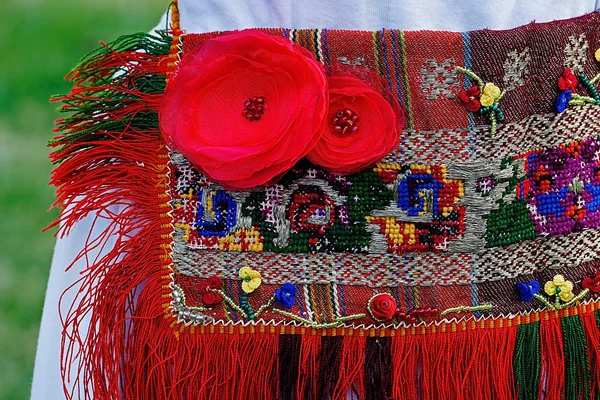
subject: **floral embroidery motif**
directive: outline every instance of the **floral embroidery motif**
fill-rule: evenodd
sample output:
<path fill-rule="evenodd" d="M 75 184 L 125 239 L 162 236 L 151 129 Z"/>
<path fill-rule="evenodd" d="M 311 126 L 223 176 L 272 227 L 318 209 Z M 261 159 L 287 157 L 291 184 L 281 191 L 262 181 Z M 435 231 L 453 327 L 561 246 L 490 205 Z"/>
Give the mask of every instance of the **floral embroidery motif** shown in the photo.
<path fill-rule="evenodd" d="M 591 292 L 596 293 L 600 293 L 600 272 L 593 277 L 587 277 L 583 279 L 582 286 L 585 289 L 589 289 Z"/>
<path fill-rule="evenodd" d="M 281 306 L 287 308 L 291 308 L 295 304 L 296 286 L 290 283 L 286 283 L 279 289 L 275 290 L 275 301 Z"/>
<path fill-rule="evenodd" d="M 497 129 L 497 123 L 504 120 L 504 116 L 498 105 L 501 99 L 505 96 L 506 90 L 501 91 L 500 88 L 491 82 L 484 83 L 484 81 L 472 71 L 461 67 L 456 67 L 456 71 L 470 77 L 476 84 L 477 90 L 470 88 L 459 93 L 459 98 L 465 105 L 468 110 L 472 112 L 476 112 L 487 117 L 490 123 L 490 133 L 493 137 Z M 481 107 L 476 106 L 478 101 Z"/>
<path fill-rule="evenodd" d="M 395 315 L 397 307 L 396 303 L 394 299 L 390 294 L 384 293 L 379 293 L 374 296 L 370 299 L 368 303 L 367 308 L 370 314 L 375 320 L 380 321 L 385 321 L 391 319 Z"/>
<path fill-rule="evenodd" d="M 582 68 L 575 68 L 578 66 L 573 66 L 566 68 L 562 76 L 558 78 L 558 87 L 561 91 L 555 103 L 556 110 L 560 113 L 564 112 L 567 107 L 588 104 L 600 104 L 600 95 L 594 85 L 600 80 L 600 72 L 589 80 L 582 72 L 577 77 L 571 70 L 581 72 Z M 590 96 L 581 95 L 576 92 L 579 84 L 584 87 Z M 595 53 L 596 60 L 600 62 L 600 48 Z"/>
<path fill-rule="evenodd" d="M 444 59 L 440 65 L 437 60 L 433 59 L 426 60 L 424 65 L 421 68 L 420 73 L 422 80 L 421 86 L 428 100 L 435 100 L 442 96 L 451 99 L 455 98 L 459 87 L 458 76 L 454 67 L 456 63 L 455 59 Z"/>
<path fill-rule="evenodd" d="M 565 279 L 562 275 L 559 274 L 554 276 L 552 280 L 545 283 L 544 287 L 544 291 L 550 298 L 550 300 L 538 293 L 540 289 L 540 284 L 536 281 L 531 281 L 526 283 L 518 282 L 516 287 L 522 300 L 528 302 L 534 299 L 538 300 L 548 308 L 552 310 L 560 309 L 572 306 L 585 297 L 591 290 L 584 286 L 584 289 L 576 295 L 573 292 L 574 284 L 570 281 Z M 554 303 L 550 302 L 554 297 Z"/>
<path fill-rule="evenodd" d="M 504 79 L 504 86 L 508 92 L 525 85 L 525 79 L 529 73 L 529 65 L 531 61 L 530 49 L 527 47 L 520 52 L 516 50 L 509 52 L 503 66 L 505 72 Z"/>
<path fill-rule="evenodd" d="M 531 281 L 526 283 L 518 282 L 516 287 L 522 300 L 528 302 L 532 301 L 537 293 L 539 292 L 540 286 L 539 282 L 535 281 Z"/>
<path fill-rule="evenodd" d="M 239 275 L 242 280 L 242 290 L 247 294 L 251 293 L 259 287 L 261 283 L 261 277 L 259 272 L 252 269 L 248 267 L 242 267 L 239 272 Z"/>
<path fill-rule="evenodd" d="M 587 59 L 587 53 L 589 46 L 585 33 L 580 34 L 582 35 L 576 36 L 574 35 L 569 37 L 569 41 L 566 45 L 564 49 L 565 59 L 564 63 L 565 67 L 569 68 L 575 72 L 575 73 L 579 73 L 583 72 L 583 66 Z"/>

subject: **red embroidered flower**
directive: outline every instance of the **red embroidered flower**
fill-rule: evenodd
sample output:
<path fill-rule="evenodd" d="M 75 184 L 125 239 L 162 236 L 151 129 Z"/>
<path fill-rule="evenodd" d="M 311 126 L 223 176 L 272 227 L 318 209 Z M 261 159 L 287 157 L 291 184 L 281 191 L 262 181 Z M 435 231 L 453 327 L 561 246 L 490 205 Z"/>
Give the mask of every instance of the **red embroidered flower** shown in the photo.
<path fill-rule="evenodd" d="M 228 189 L 244 189 L 272 183 L 312 149 L 322 133 L 327 111 L 327 84 L 323 67 L 303 48 L 282 37 L 270 35 L 254 30 L 227 33 L 206 41 L 199 49 L 189 53 L 179 63 L 178 69 L 166 88 L 160 113 L 161 128 L 170 145 L 210 178 Z"/>
<path fill-rule="evenodd" d="M 576 76 L 571 72 L 570 68 L 566 68 L 562 76 L 558 78 L 558 86 L 561 91 L 571 90 L 571 91 L 575 92 L 576 87 L 578 83 Z"/>
<path fill-rule="evenodd" d="M 218 293 L 208 290 L 211 289 L 219 289 L 222 287 L 222 283 L 221 279 L 217 276 L 212 276 L 203 283 L 199 291 L 201 296 L 201 301 L 204 305 L 209 306 L 213 306 L 218 304 L 222 302 L 222 296 Z"/>
<path fill-rule="evenodd" d="M 582 286 L 584 289 L 588 289 L 593 292 L 596 293 L 600 293 L 600 272 L 593 277 L 587 277 L 583 279 Z"/>
<path fill-rule="evenodd" d="M 459 92 L 459 99 L 464 103 L 466 108 L 471 112 L 477 112 L 481 108 L 481 104 L 479 99 L 481 95 L 481 92 L 478 86 L 473 86 L 466 91 L 464 90 Z"/>
<path fill-rule="evenodd" d="M 372 165 L 397 147 L 400 138 L 399 133 L 404 124 L 404 115 L 399 105 L 395 109 L 383 96 L 363 81 L 351 75 L 337 75 L 329 78 L 329 107 L 328 120 L 321 139 L 307 156 L 310 161 L 332 172 L 345 174 L 357 172 Z"/>
<path fill-rule="evenodd" d="M 374 319 L 381 321 L 385 321 L 391 319 L 395 315 L 397 308 L 396 303 L 394 299 L 390 294 L 386 293 L 380 293 L 370 298 L 368 305 L 368 309 Z"/>

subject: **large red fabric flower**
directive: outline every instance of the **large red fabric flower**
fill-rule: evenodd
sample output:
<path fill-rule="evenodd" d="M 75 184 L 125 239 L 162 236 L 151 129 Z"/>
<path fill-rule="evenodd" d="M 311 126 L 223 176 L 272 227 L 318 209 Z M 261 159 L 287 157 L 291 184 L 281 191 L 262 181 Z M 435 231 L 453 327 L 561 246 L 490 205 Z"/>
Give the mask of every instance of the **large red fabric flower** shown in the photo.
<path fill-rule="evenodd" d="M 329 78 L 329 105 L 328 122 L 325 126 L 322 138 L 307 156 L 310 161 L 332 172 L 344 174 L 357 172 L 374 164 L 398 146 L 400 138 L 399 133 L 404 124 L 404 115 L 399 105 L 395 108 L 377 91 L 360 79 L 351 75 L 336 75 Z"/>
<path fill-rule="evenodd" d="M 312 149 L 322 133 L 327 111 L 327 83 L 323 68 L 308 51 L 284 38 L 270 35 L 254 30 L 227 33 L 206 41 L 199 49 L 185 55 L 179 64 L 178 69 L 166 88 L 160 113 L 161 128 L 170 145 L 210 178 L 228 189 L 244 189 L 272 183 Z"/>

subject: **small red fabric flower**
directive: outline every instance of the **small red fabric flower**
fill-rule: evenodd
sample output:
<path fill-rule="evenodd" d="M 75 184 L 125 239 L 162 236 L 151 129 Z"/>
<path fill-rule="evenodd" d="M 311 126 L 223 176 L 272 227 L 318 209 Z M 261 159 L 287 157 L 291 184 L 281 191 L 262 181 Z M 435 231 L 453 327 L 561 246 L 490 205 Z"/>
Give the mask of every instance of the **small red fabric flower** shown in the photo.
<path fill-rule="evenodd" d="M 325 126 L 321 139 L 307 156 L 310 161 L 332 172 L 346 174 L 357 172 L 374 164 L 398 146 L 400 138 L 399 133 L 404 124 L 404 114 L 399 106 L 395 108 L 378 92 L 359 78 L 351 75 L 337 75 L 329 77 L 329 105 L 328 122 Z"/>
<path fill-rule="evenodd" d="M 593 292 L 596 293 L 600 293 L 600 272 L 593 277 L 587 277 L 583 279 L 582 286 L 584 289 L 588 289 Z"/>
<path fill-rule="evenodd" d="M 569 68 L 566 68 L 562 76 L 558 78 L 558 86 L 561 91 L 571 90 L 571 91 L 575 92 L 576 86 L 577 88 L 578 81 L 576 77 Z"/>
<path fill-rule="evenodd" d="M 459 92 L 459 98 L 465 105 L 468 110 L 472 112 L 477 112 L 481 108 L 481 104 L 479 99 L 481 95 L 481 92 L 478 86 L 473 86 L 466 91 L 464 90 Z"/>
<path fill-rule="evenodd" d="M 212 276 L 203 283 L 199 291 L 201 296 L 201 301 L 204 305 L 209 306 L 213 306 L 218 304 L 222 302 L 223 298 L 220 294 L 209 290 L 210 289 L 220 289 L 222 286 L 222 280 L 217 276 Z"/>
<path fill-rule="evenodd" d="M 374 319 L 381 321 L 385 321 L 391 319 L 395 314 L 397 309 L 397 305 L 394 299 L 390 294 L 386 293 L 380 293 L 370 298 L 368 305 L 368 309 Z"/>
<path fill-rule="evenodd" d="M 200 48 L 185 55 L 178 66 L 178 70 L 167 86 L 160 112 L 160 127 L 169 145 L 181 153 L 210 179 L 219 183 L 226 189 L 245 189 L 272 183 L 309 152 L 322 135 L 327 113 L 327 83 L 323 66 L 306 50 L 282 37 L 270 35 L 254 30 L 229 32 L 206 41 Z"/>

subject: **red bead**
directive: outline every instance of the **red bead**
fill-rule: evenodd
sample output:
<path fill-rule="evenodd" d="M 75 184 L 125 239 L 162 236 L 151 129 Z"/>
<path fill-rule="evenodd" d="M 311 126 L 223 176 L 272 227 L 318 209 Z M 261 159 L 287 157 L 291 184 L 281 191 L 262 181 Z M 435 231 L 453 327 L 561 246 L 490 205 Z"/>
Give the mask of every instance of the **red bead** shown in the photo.
<path fill-rule="evenodd" d="M 241 114 L 250 121 L 255 121 L 259 120 L 262 116 L 266 107 L 266 102 L 264 96 L 255 96 L 250 98 L 244 102 L 244 109 Z"/>
<path fill-rule="evenodd" d="M 335 115 L 332 119 L 333 131 L 338 134 L 345 135 L 356 133 L 359 129 L 358 125 L 359 118 L 357 114 L 353 111 L 348 108 L 343 110 L 338 110 Z"/>

